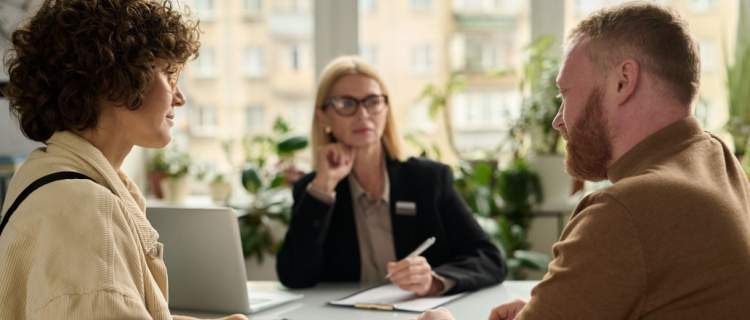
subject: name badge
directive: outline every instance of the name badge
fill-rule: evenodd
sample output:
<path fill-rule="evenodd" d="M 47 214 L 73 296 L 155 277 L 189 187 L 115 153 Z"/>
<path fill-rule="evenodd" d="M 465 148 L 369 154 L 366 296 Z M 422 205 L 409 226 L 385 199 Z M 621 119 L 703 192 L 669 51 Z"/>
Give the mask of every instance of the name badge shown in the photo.
<path fill-rule="evenodd" d="M 399 215 L 407 215 L 412 216 L 416 215 L 416 204 L 413 202 L 397 201 L 396 204 L 396 214 Z"/>

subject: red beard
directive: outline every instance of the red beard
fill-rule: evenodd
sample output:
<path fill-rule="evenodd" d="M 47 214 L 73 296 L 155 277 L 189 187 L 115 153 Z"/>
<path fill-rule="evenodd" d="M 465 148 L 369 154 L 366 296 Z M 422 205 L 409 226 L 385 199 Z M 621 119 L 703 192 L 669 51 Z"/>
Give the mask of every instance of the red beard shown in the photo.
<path fill-rule="evenodd" d="M 607 165 L 612 156 L 612 148 L 607 120 L 604 116 L 601 90 L 597 86 L 588 97 L 586 105 L 580 118 L 570 133 L 564 125 L 560 130 L 563 137 L 567 142 L 566 146 L 565 169 L 573 178 L 597 182 L 607 179 Z"/>

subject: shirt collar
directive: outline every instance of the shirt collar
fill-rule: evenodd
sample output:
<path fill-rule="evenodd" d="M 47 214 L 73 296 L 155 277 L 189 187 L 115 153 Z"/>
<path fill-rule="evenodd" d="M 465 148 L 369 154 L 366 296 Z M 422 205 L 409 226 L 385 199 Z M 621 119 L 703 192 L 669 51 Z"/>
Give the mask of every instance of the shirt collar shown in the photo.
<path fill-rule="evenodd" d="M 356 178 L 354 174 L 348 174 L 348 181 L 350 185 L 351 194 L 353 199 L 358 199 L 363 196 L 363 195 L 369 199 L 369 197 L 366 192 L 359 183 Z M 385 160 L 383 160 L 381 170 L 383 171 L 384 179 L 384 186 L 383 193 L 379 199 L 387 203 L 391 202 L 390 201 L 390 183 L 388 173 L 385 166 Z"/>

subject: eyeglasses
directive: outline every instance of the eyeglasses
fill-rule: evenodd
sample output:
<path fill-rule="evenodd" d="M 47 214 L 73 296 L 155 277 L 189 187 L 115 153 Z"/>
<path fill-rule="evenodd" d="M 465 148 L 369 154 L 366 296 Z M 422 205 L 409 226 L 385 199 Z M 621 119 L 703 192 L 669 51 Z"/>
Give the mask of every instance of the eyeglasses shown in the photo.
<path fill-rule="evenodd" d="M 352 116 L 358 112 L 360 104 L 364 106 L 368 113 L 373 115 L 381 113 L 388 106 L 388 95 L 371 95 L 363 99 L 359 99 L 349 96 L 338 96 L 327 99 L 324 108 L 327 106 L 331 106 L 335 112 L 342 116 Z"/>
<path fill-rule="evenodd" d="M 182 65 L 173 65 L 172 68 L 167 67 L 163 71 L 167 76 L 167 80 L 171 90 L 171 93 L 174 94 L 176 90 L 179 77 L 181 73 L 182 69 Z M 153 68 L 156 72 L 160 72 L 157 70 L 157 65 L 152 65 L 152 70 Z"/>
<path fill-rule="evenodd" d="M 175 93 L 177 87 L 177 83 L 182 70 L 182 67 L 180 67 L 175 70 L 177 71 L 168 71 L 170 70 L 165 71 L 167 75 L 168 83 L 169 84 L 171 89 L 171 93 Z"/>

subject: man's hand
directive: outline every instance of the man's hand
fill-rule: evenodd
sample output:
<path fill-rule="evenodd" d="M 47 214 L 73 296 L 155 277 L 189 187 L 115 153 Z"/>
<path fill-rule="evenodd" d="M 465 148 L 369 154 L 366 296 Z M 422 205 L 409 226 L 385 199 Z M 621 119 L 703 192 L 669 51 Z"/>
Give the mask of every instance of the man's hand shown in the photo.
<path fill-rule="evenodd" d="M 245 315 L 239 314 L 235 314 L 233 315 L 221 318 L 213 319 L 214 320 L 248 320 L 248 319 Z M 203 319 L 196 318 L 185 316 L 179 316 L 175 315 L 174 317 L 173 315 L 173 320 L 205 320 Z M 207 320 L 212 320 L 210 319 L 204 319 Z"/>
<path fill-rule="evenodd" d="M 509 302 L 498 306 L 492 309 L 489 320 L 510 320 L 515 319 L 516 315 L 520 312 L 527 303 L 525 300 L 520 299 L 516 299 Z"/>

